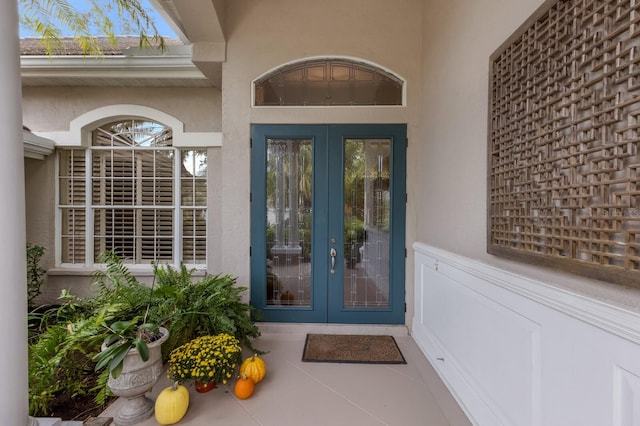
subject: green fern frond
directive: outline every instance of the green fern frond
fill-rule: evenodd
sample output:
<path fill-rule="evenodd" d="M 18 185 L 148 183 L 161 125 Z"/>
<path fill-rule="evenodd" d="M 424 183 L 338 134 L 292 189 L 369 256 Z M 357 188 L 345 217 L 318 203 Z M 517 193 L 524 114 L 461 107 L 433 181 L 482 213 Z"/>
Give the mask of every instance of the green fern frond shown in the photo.
<path fill-rule="evenodd" d="M 93 393 L 97 391 L 94 401 L 101 406 L 106 404 L 108 400 L 113 394 L 107 385 L 109 376 L 109 370 L 102 370 L 98 376 L 96 386 L 90 389 Z"/>

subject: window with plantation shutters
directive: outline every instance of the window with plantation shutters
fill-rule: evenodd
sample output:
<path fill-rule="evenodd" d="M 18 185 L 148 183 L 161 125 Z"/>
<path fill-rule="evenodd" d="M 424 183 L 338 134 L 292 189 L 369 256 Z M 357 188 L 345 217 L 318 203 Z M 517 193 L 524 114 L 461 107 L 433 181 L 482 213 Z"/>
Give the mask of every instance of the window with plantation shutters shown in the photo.
<path fill-rule="evenodd" d="M 67 151 L 60 151 L 59 156 L 60 163 L 59 172 L 59 202 L 62 223 L 61 234 L 61 243 L 62 257 L 66 263 L 84 263 L 86 259 L 85 253 L 86 215 L 86 204 L 85 189 L 86 185 L 85 150 L 69 150 Z"/>
<path fill-rule="evenodd" d="M 86 150 L 69 150 L 60 152 L 59 179 L 61 226 L 61 260 L 63 264 L 80 264 L 91 263 L 105 250 L 114 251 L 128 263 L 147 264 L 153 261 L 175 263 L 206 264 L 206 180 L 207 164 L 206 151 L 173 148 L 171 129 L 158 123 L 146 120 L 118 120 L 93 130 L 91 147 Z"/>

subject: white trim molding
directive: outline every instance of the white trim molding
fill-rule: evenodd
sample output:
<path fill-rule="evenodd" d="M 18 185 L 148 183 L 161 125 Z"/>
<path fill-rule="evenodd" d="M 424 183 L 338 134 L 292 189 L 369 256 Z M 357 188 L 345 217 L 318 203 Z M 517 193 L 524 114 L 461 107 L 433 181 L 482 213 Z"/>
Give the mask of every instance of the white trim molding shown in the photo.
<path fill-rule="evenodd" d="M 24 157 L 33 159 L 44 160 L 44 158 L 54 152 L 55 146 L 55 142 L 50 139 L 38 136 L 26 130 L 23 130 Z"/>
<path fill-rule="evenodd" d="M 101 107 L 82 114 L 71 121 L 69 131 L 65 132 L 38 132 L 38 135 L 55 141 L 56 147 L 68 147 L 75 148 L 91 146 L 91 132 L 101 125 L 120 118 L 133 117 L 141 117 L 154 120 L 172 128 L 173 134 L 173 146 L 180 148 L 195 148 L 222 147 L 222 132 L 184 132 L 184 123 L 172 116 L 159 110 L 145 106 L 130 104 L 120 104 Z"/>
<path fill-rule="evenodd" d="M 191 45 L 183 46 L 167 46 L 164 54 L 160 55 L 156 52 L 143 49 L 129 49 L 122 55 L 89 56 L 73 55 L 24 55 L 20 56 L 21 68 L 22 79 L 39 78 L 55 79 L 60 78 L 81 78 L 138 79 L 162 78 L 167 79 L 198 80 L 206 80 L 206 78 L 193 63 L 191 57 Z"/>
<path fill-rule="evenodd" d="M 575 293 L 421 243 L 413 245 L 415 252 L 415 314 L 411 331 L 415 340 L 473 423 L 481 425 L 525 425 L 537 426 L 579 424 L 607 425 L 640 424 L 640 412 L 635 408 L 640 400 L 640 313 Z"/>
<path fill-rule="evenodd" d="M 415 252 L 435 256 L 440 264 L 445 262 L 459 270 L 478 277 L 495 285 L 553 309 L 629 340 L 640 345 L 640 313 L 633 311 L 556 287 L 521 275 L 516 274 L 440 249 L 420 243 L 414 243 Z"/>

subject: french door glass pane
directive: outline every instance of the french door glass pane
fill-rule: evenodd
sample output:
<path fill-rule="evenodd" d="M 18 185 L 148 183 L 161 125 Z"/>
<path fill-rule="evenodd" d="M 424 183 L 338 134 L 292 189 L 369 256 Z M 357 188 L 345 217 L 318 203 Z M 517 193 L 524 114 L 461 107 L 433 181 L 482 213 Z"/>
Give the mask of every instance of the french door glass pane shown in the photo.
<path fill-rule="evenodd" d="M 346 139 L 344 149 L 345 154 L 344 175 L 344 256 L 345 260 L 344 289 L 344 308 L 386 308 L 389 304 L 389 287 L 390 233 L 389 224 L 391 207 L 390 202 L 390 139 Z"/>
<path fill-rule="evenodd" d="M 267 279 L 266 297 L 268 305 L 276 305 L 302 307 L 311 305 L 311 250 L 312 176 L 312 143 L 310 139 L 267 139 L 266 198 L 266 210 L 267 236 L 266 241 L 267 263 L 266 267 Z"/>

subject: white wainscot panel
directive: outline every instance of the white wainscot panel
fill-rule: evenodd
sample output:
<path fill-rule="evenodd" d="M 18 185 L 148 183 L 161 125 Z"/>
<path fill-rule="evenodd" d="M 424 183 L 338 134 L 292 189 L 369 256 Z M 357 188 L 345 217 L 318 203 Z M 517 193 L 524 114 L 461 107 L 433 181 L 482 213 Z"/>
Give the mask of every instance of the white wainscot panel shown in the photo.
<path fill-rule="evenodd" d="M 423 278 L 421 285 L 422 323 L 427 324 L 430 337 L 437 346 L 432 352 L 438 364 L 452 364 L 453 369 L 458 370 L 472 391 L 476 393 L 487 407 L 483 407 L 485 421 L 505 424 L 532 425 L 537 423 L 534 415 L 537 411 L 535 405 L 539 403 L 540 359 L 540 326 L 505 306 L 473 290 L 473 278 L 464 283 L 456 281 L 454 272 L 450 266 L 440 262 L 438 269 L 422 268 Z"/>
<path fill-rule="evenodd" d="M 496 268 L 438 249 L 417 243 L 415 257 L 415 315 L 411 332 L 415 340 L 473 423 L 478 425 L 587 426 L 640 426 L 640 314 Z"/>
<path fill-rule="evenodd" d="M 616 396 L 616 407 L 614 421 L 615 426 L 619 426 L 640 425 L 640 378 L 639 376 L 616 365 L 615 372 L 615 387 L 614 391 Z"/>

